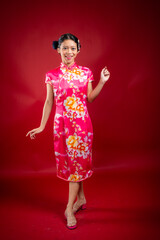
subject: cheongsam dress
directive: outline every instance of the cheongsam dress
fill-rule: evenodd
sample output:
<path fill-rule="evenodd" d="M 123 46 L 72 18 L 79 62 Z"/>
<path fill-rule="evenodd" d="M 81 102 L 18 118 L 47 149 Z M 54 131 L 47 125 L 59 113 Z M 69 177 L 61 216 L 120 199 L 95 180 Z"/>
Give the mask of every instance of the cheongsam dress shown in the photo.
<path fill-rule="evenodd" d="M 67 67 L 64 63 L 61 63 L 59 67 L 53 70 L 49 71 L 46 75 L 45 83 L 52 85 L 54 94 L 54 99 L 56 106 L 54 120 L 54 149 L 56 161 L 57 175 L 60 178 L 67 181 L 75 182 L 79 182 L 84 180 L 91 176 L 93 172 L 92 167 L 92 150 L 93 130 L 91 120 L 88 112 L 86 103 L 87 97 L 88 82 L 93 82 L 93 75 L 90 69 L 86 67 L 78 66 L 75 62 L 71 67 Z"/>

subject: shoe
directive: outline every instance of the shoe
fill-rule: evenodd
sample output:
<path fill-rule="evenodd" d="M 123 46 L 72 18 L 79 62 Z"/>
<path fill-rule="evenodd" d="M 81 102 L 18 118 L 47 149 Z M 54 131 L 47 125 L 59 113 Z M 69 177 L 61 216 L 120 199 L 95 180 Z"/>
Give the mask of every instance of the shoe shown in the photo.
<path fill-rule="evenodd" d="M 79 211 L 80 210 L 85 210 L 87 208 L 87 204 L 85 203 L 81 205 L 77 204 L 77 202 L 76 202 L 73 207 L 73 212 L 75 213 Z"/>
<path fill-rule="evenodd" d="M 77 229 L 77 223 L 72 226 L 71 226 L 67 224 L 72 223 L 76 222 L 75 219 L 74 213 L 73 215 L 71 214 L 68 215 L 68 213 L 67 215 L 65 211 L 64 215 L 65 219 L 67 222 L 67 223 L 66 227 L 71 230 L 75 229 L 76 227 Z"/>

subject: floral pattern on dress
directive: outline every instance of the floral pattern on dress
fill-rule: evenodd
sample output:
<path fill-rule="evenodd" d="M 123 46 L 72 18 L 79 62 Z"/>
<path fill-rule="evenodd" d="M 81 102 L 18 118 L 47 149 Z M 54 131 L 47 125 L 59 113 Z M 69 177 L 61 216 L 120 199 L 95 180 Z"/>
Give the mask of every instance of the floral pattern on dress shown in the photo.
<path fill-rule="evenodd" d="M 57 171 L 57 176 L 67 181 L 78 182 L 83 180 L 91 176 L 93 172 L 92 169 L 92 152 L 93 130 L 91 120 L 88 112 L 86 103 L 87 97 L 88 82 L 93 81 L 93 75 L 90 69 L 85 67 L 79 66 L 75 63 L 70 67 L 67 67 L 65 64 L 61 63 L 60 67 L 57 68 L 47 73 L 45 82 L 53 86 L 54 96 L 56 107 L 54 121 L 54 148 L 56 161 Z"/>
<path fill-rule="evenodd" d="M 65 101 L 64 100 L 64 105 L 66 109 L 65 115 L 69 118 L 70 118 L 71 122 L 74 118 L 82 118 L 84 121 L 85 111 L 84 106 L 82 102 L 81 100 L 80 102 L 80 98 L 76 97 L 75 94 L 72 94 L 72 96 L 67 97 Z"/>
<path fill-rule="evenodd" d="M 67 148 L 68 148 L 67 152 L 68 154 L 71 158 L 71 160 L 76 159 L 78 157 L 83 157 L 83 159 L 87 158 L 87 157 L 89 154 L 89 146 L 88 139 L 87 139 L 83 141 L 81 137 L 76 134 L 72 136 L 69 136 L 66 140 Z"/>

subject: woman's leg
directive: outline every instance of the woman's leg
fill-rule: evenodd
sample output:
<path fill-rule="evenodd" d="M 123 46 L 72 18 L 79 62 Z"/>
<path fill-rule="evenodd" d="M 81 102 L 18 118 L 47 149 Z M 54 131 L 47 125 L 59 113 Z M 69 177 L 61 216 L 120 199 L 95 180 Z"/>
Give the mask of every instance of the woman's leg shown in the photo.
<path fill-rule="evenodd" d="M 79 182 L 69 182 L 69 194 L 67 207 L 65 211 L 65 214 L 67 218 L 67 226 L 70 227 L 76 225 L 76 219 L 73 212 L 73 205 L 78 193 L 80 185 Z"/>
<path fill-rule="evenodd" d="M 73 205 L 79 191 L 80 185 L 80 183 L 78 182 L 69 182 L 69 193 L 68 202 L 67 206 L 68 210 L 72 211 Z"/>
<path fill-rule="evenodd" d="M 85 199 L 84 191 L 83 187 L 83 183 L 81 180 L 79 190 L 77 196 L 77 200 Z"/>
<path fill-rule="evenodd" d="M 82 181 L 80 182 L 79 183 L 80 187 L 79 185 L 79 190 L 77 194 L 77 201 L 74 203 L 73 208 L 73 212 L 76 212 L 82 205 L 86 204 L 86 199 L 84 194 L 83 183 Z"/>

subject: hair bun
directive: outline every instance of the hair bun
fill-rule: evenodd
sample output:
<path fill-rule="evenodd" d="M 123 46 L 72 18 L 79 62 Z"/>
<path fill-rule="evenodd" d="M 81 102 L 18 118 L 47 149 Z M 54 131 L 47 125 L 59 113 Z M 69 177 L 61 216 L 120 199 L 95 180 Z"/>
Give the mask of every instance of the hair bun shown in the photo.
<path fill-rule="evenodd" d="M 58 41 L 53 41 L 52 45 L 54 49 L 57 49 L 58 47 Z"/>

